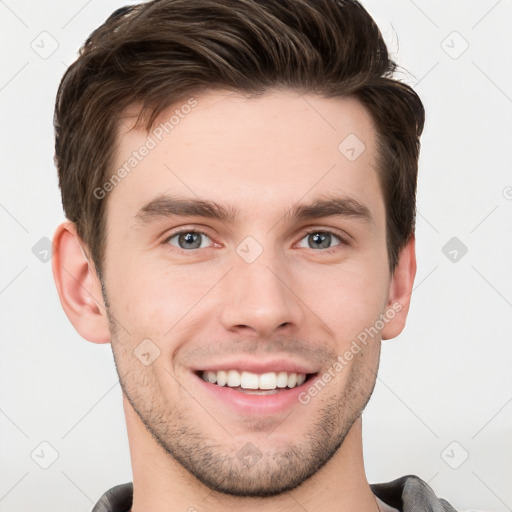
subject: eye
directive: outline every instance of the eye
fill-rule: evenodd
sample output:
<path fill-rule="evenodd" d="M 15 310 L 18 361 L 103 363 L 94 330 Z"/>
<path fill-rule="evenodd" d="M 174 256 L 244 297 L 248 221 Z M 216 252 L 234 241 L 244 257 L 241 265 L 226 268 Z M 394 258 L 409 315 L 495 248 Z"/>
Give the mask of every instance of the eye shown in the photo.
<path fill-rule="evenodd" d="M 197 231 L 191 230 L 183 230 L 175 233 L 168 237 L 165 241 L 167 243 L 182 250 L 192 250 L 204 248 L 203 242 L 205 238 L 211 241 L 207 235 L 203 233 Z M 175 243 L 172 241 L 175 240 Z"/>
<path fill-rule="evenodd" d="M 170 245 L 183 252 L 190 252 L 199 249 L 207 248 L 211 245 L 212 241 L 205 233 L 190 229 L 185 229 L 172 234 L 164 240 L 164 244 Z M 298 246 L 314 249 L 329 249 L 333 247 L 347 243 L 340 235 L 329 230 L 315 229 L 317 230 L 311 230 L 305 234 Z M 302 244 L 304 240 L 307 240 L 307 245 Z"/>
<path fill-rule="evenodd" d="M 307 240 L 308 248 L 319 249 L 328 249 L 332 247 L 331 242 L 335 239 L 340 242 L 334 245 L 340 245 L 346 242 L 340 237 L 340 236 L 331 231 L 325 230 L 310 230 L 302 240 Z M 301 247 L 306 247 L 303 245 L 298 245 Z"/>

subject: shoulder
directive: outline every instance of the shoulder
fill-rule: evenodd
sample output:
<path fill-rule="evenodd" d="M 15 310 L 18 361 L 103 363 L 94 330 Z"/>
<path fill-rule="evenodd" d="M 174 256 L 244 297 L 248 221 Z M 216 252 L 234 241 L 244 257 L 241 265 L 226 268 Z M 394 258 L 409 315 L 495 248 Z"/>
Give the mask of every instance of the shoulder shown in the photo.
<path fill-rule="evenodd" d="M 456 512 L 455 508 L 446 500 L 438 498 L 431 487 L 424 481 L 416 475 L 407 475 L 389 482 L 370 485 L 372 491 L 377 497 L 390 506 L 404 512 L 418 512 L 422 511 L 435 512 Z"/>
<path fill-rule="evenodd" d="M 133 494 L 133 482 L 122 484 L 113 487 L 105 492 L 100 498 L 92 510 L 92 512 L 128 512 L 132 506 Z"/>

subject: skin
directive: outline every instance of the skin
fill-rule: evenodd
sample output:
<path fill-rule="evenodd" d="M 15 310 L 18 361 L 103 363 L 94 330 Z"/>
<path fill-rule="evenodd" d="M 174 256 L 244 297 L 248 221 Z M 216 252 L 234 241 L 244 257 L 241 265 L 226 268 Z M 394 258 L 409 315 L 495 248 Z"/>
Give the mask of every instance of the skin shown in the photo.
<path fill-rule="evenodd" d="M 386 247 L 385 210 L 376 164 L 375 128 L 365 108 L 354 98 L 323 98 L 280 89 L 251 100 L 224 90 L 196 96 L 198 104 L 107 196 L 107 242 L 104 270 L 104 295 L 87 250 L 70 221 L 60 224 L 54 236 L 53 272 L 63 309 L 81 336 L 94 343 L 111 343 L 122 388 L 134 482 L 133 512 L 241 510 L 278 511 L 314 510 L 359 511 L 378 510 L 364 471 L 360 415 L 372 393 L 378 369 L 381 340 L 395 337 L 404 329 L 416 268 L 414 238 L 404 247 L 393 275 L 389 273 Z M 283 413 L 247 415 L 205 396 L 202 384 L 190 370 L 237 355 L 255 359 L 285 357 L 325 372 L 362 332 L 396 304 L 401 308 L 307 405 L 298 402 Z M 135 215 L 144 204 L 160 193 L 211 200 L 240 211 L 232 223 L 201 217 L 160 217 L 139 225 Z M 283 217 L 294 205 L 333 195 L 353 197 L 370 210 L 371 223 L 349 216 L 299 221 Z M 146 131 L 131 130 L 135 106 L 126 112 L 119 127 L 116 170 L 146 141 Z M 366 148 L 356 160 L 350 162 L 337 148 L 348 134 L 356 134 Z M 235 249 L 249 235 L 264 249 L 260 256 L 249 265 Z M 133 353 L 143 339 L 150 339 L 161 354 L 147 367 Z M 190 244 L 170 236 L 179 228 L 200 231 L 201 248 L 190 250 Z M 250 442 L 262 456 L 248 468 L 237 455 Z M 318 248 L 308 230 L 336 232 L 327 248 Z M 170 117 L 175 105 L 158 122 Z"/>

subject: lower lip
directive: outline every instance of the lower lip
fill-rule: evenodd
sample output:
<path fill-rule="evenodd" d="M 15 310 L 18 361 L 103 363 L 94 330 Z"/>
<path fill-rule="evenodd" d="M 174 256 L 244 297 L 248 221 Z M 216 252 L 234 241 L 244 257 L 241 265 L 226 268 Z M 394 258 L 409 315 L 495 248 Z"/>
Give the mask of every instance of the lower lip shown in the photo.
<path fill-rule="evenodd" d="M 253 415 L 267 415 L 276 414 L 287 410 L 297 404 L 300 404 L 299 395 L 311 386 L 317 376 L 313 376 L 306 380 L 302 385 L 289 389 L 284 389 L 274 394 L 264 395 L 248 394 L 234 389 L 227 386 L 220 386 L 206 381 L 196 374 L 193 374 L 202 386 L 206 393 L 210 394 L 214 398 L 223 402 L 234 409 L 239 413 Z"/>

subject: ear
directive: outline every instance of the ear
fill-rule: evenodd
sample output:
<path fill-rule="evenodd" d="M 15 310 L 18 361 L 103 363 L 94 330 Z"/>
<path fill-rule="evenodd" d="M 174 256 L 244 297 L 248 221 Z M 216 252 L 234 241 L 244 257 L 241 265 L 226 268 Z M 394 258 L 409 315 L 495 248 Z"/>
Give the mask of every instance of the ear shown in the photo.
<path fill-rule="evenodd" d="M 87 340 L 96 343 L 106 343 L 110 341 L 110 334 L 107 314 L 101 291 L 101 285 L 94 266 L 82 249 L 85 245 L 77 234 L 75 223 L 67 221 L 58 226 L 53 238 L 54 252 L 52 259 L 52 269 L 54 278 L 61 304 L 67 316 L 79 334 Z"/>
<path fill-rule="evenodd" d="M 391 339 L 399 335 L 404 329 L 409 308 L 413 284 L 416 273 L 415 237 L 413 235 L 405 247 L 401 250 L 398 261 L 390 282 L 388 298 L 385 311 L 385 316 L 389 319 L 382 331 L 382 340 Z"/>

